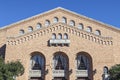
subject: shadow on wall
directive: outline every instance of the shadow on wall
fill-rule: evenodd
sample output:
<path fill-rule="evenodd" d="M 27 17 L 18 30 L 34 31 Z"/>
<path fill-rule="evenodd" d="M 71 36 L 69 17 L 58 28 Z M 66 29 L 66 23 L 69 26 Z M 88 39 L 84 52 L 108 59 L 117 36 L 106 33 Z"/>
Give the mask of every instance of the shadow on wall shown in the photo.
<path fill-rule="evenodd" d="M 1 55 L 4 59 L 5 58 L 6 46 L 6 44 L 5 44 L 1 46 L 0 49 L 0 57 Z"/>

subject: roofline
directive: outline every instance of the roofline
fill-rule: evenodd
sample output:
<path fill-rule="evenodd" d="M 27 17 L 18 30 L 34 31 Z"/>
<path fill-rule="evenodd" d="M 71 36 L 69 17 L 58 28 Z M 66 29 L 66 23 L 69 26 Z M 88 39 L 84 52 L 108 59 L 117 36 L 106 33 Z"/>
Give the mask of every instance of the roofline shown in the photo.
<path fill-rule="evenodd" d="M 115 26 L 110 25 L 102 22 L 94 19 L 92 18 L 87 17 L 85 16 L 72 11 L 61 7 L 57 7 L 57 8 L 52 9 L 48 11 L 43 12 L 34 16 L 32 16 L 28 18 L 21 20 L 11 24 L 1 27 L 0 30 L 3 29 L 5 29 L 18 24 L 32 19 L 35 18 L 40 17 L 38 16 L 44 15 L 50 12 L 57 10 L 59 10 L 59 9 L 73 14 L 75 15 L 83 18 L 94 22 L 100 24 L 104 26 L 108 26 L 107 27 L 115 30 L 119 32 L 120 32 L 120 29 L 115 27 Z"/>
<path fill-rule="evenodd" d="M 87 19 L 91 21 L 95 21 L 93 22 L 100 24 L 104 26 L 106 26 L 113 29 L 120 31 L 120 28 L 118 28 L 112 25 L 108 24 L 105 23 L 98 20 L 96 20 L 92 18 L 87 17 L 83 15 L 77 13 L 67 9 L 60 7 L 60 9 L 64 10 L 71 13 L 76 15 L 85 19 Z"/>
<path fill-rule="evenodd" d="M 9 24 L 0 28 L 1 29 L 9 28 L 10 27 L 15 25 L 26 21 L 40 16 L 48 13 L 59 9 L 63 9 L 61 7 L 57 7 L 57 8 L 52 9 L 48 11 L 43 12 L 34 16 L 29 17 L 25 19 L 15 22 L 11 24 Z"/>

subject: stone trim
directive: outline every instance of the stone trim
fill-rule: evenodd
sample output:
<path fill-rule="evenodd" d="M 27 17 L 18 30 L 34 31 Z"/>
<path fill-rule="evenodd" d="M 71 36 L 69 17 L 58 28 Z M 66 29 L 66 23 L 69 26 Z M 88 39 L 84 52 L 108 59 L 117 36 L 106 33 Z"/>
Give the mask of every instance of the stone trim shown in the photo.
<path fill-rule="evenodd" d="M 112 37 L 104 37 L 96 35 L 92 33 L 87 32 L 83 30 L 81 30 L 75 27 L 71 27 L 70 25 L 63 23 L 59 23 L 61 22 L 54 24 L 47 27 L 43 27 L 42 29 L 31 32 L 20 36 L 14 37 L 7 37 L 7 45 L 17 45 L 33 39 L 38 38 L 41 36 L 43 36 L 50 33 L 51 32 L 58 30 L 62 30 L 68 33 L 72 34 L 81 38 L 83 38 L 99 44 L 106 45 L 113 45 Z"/>

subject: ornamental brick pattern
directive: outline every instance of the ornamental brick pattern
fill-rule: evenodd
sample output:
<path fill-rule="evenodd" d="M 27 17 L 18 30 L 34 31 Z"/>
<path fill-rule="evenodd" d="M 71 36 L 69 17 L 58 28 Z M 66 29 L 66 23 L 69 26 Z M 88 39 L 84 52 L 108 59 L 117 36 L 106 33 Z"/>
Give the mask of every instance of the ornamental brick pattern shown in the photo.
<path fill-rule="evenodd" d="M 68 72 L 67 79 L 69 80 L 73 80 L 77 79 L 76 74 L 76 65 L 77 65 L 75 61 L 78 53 L 83 52 L 87 53 L 86 56 L 89 55 L 91 58 L 91 66 L 90 66 L 92 70 L 90 75 L 90 79 L 93 80 L 102 80 L 103 70 L 104 66 L 106 66 L 109 68 L 114 65 L 116 64 L 120 64 L 120 29 L 118 29 L 114 28 L 114 27 L 86 17 L 73 12 L 62 8 L 57 8 L 44 13 L 40 14 L 24 20 L 18 22 L 4 27 L 0 29 L 0 55 L 2 55 L 5 57 L 5 61 L 13 61 L 20 60 L 24 66 L 25 68 L 25 72 L 22 76 L 18 77 L 17 76 L 17 80 L 26 80 L 30 79 L 29 72 L 31 55 L 37 52 L 41 54 L 45 57 L 45 72 L 44 76 L 45 80 L 52 80 L 53 78 L 53 58 L 55 53 L 57 52 L 61 52 L 68 56 L 68 63 L 69 64 L 68 69 L 69 67 Z M 52 40 L 52 33 L 56 34 L 56 38 L 57 38 L 59 33 L 62 34 L 62 40 L 60 40 L 56 39 L 55 45 L 50 46 L 50 40 Z M 63 39 L 65 33 L 68 35 L 69 45 L 65 46 L 66 45 L 62 45 L 62 43 L 66 44 L 65 40 Z M 37 23 L 41 23 L 42 27 L 40 29 L 36 29 Z M 87 31 L 86 30 L 89 25 L 92 29 L 92 33 Z M 101 35 L 97 35 L 96 36 L 95 31 L 100 29 Z M 49 26 L 45 26 L 45 21 L 47 20 L 51 21 L 50 22 Z M 79 29 L 78 26 L 81 22 L 83 25 L 83 29 Z M 29 26 L 32 26 L 33 30 L 32 32 L 29 32 L 28 29 Z M 70 22 L 72 19 L 75 23 L 74 27 L 73 25 L 71 27 Z M 58 17 L 58 22 L 54 23 L 54 17 Z M 62 23 L 62 19 L 64 16 L 66 19 L 66 23 Z M 24 34 L 20 35 L 19 31 L 22 30 L 20 29 L 24 30 Z"/>

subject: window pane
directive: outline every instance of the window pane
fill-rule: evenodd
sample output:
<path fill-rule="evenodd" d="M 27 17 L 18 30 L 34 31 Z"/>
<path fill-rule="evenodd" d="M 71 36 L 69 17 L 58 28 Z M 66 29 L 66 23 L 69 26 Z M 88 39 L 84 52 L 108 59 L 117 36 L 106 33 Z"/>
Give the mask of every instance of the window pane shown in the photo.
<path fill-rule="evenodd" d="M 28 28 L 29 33 L 30 32 L 34 31 L 33 30 L 33 29 L 30 25 Z"/>
<path fill-rule="evenodd" d="M 88 63 L 88 58 L 86 56 L 82 55 L 78 55 L 77 58 L 77 69 L 80 70 L 84 70 L 88 69 L 89 64 Z"/>
<path fill-rule="evenodd" d="M 68 35 L 65 33 L 64 35 L 64 39 L 68 39 Z"/>
<path fill-rule="evenodd" d="M 56 39 L 56 34 L 52 34 L 52 39 Z"/>
<path fill-rule="evenodd" d="M 78 29 L 83 29 L 83 24 L 80 23 L 78 26 Z"/>
<path fill-rule="evenodd" d="M 104 74 L 108 74 L 108 68 L 106 67 L 104 67 Z"/>
<path fill-rule="evenodd" d="M 49 26 L 50 25 L 50 21 L 48 20 L 45 21 L 45 26 Z"/>
<path fill-rule="evenodd" d="M 20 30 L 19 33 L 21 35 L 25 34 L 24 33 L 24 30 Z"/>
<path fill-rule="evenodd" d="M 92 32 L 92 28 L 90 27 L 89 27 L 85 30 L 88 32 Z"/>
<path fill-rule="evenodd" d="M 58 34 L 58 39 L 62 39 L 62 34 Z"/>
<path fill-rule="evenodd" d="M 75 26 L 75 22 L 72 20 L 71 19 L 70 24 L 71 26 Z"/>
<path fill-rule="evenodd" d="M 97 35 L 101 35 L 100 31 L 98 30 L 96 30 L 95 33 Z"/>
<path fill-rule="evenodd" d="M 30 62 L 31 66 L 31 69 L 34 70 L 40 70 L 44 68 L 44 58 L 42 56 L 38 55 L 34 55 L 31 59 L 31 64 Z"/>
<path fill-rule="evenodd" d="M 54 23 L 57 23 L 58 22 L 58 18 L 56 16 L 54 19 Z"/>
<path fill-rule="evenodd" d="M 67 20 L 64 16 L 62 19 L 62 23 L 67 23 Z"/>
<path fill-rule="evenodd" d="M 38 23 L 36 27 L 38 29 L 40 29 L 42 27 L 40 23 Z"/>

